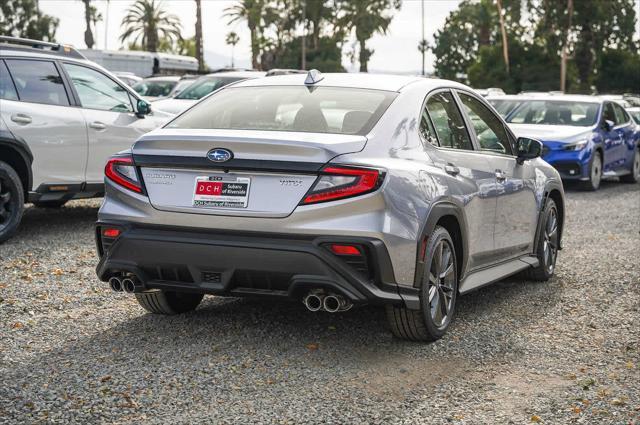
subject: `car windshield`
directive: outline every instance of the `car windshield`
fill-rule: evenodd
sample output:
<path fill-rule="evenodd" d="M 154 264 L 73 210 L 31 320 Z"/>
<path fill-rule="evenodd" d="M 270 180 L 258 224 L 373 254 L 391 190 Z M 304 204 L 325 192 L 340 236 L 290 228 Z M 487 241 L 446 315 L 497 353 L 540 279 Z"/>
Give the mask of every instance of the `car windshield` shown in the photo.
<path fill-rule="evenodd" d="M 183 80 L 179 81 L 173 89 L 171 93 L 172 95 L 176 95 L 195 82 L 195 80 L 191 79 L 185 79 L 187 80 Z"/>
<path fill-rule="evenodd" d="M 640 109 L 636 110 L 627 110 L 627 111 L 631 116 L 636 123 L 640 125 Z"/>
<path fill-rule="evenodd" d="M 597 103 L 550 100 L 523 100 L 521 105 L 517 107 L 514 111 L 510 113 L 506 120 L 508 123 L 517 124 L 556 125 L 573 126 L 590 126 L 595 125 L 600 104 Z"/>
<path fill-rule="evenodd" d="M 505 117 L 516 108 L 524 102 L 522 100 L 510 99 L 486 99 L 496 110 L 501 116 Z"/>
<path fill-rule="evenodd" d="M 141 81 L 133 86 L 133 88 L 138 94 L 142 96 L 157 97 L 165 97 L 169 95 L 169 94 L 177 83 L 176 81 Z"/>
<path fill-rule="evenodd" d="M 228 129 L 267 130 L 346 134 L 366 134 L 375 124 L 395 97 L 397 93 L 378 90 L 330 87 L 280 86 L 268 86 L 264 87 L 238 87 L 225 89 L 203 101 L 168 124 L 168 128 Z"/>
<path fill-rule="evenodd" d="M 245 79 L 238 77 L 205 77 L 197 80 L 192 84 L 177 95 L 175 98 L 179 99 L 198 100 L 216 90 L 233 82 Z"/>

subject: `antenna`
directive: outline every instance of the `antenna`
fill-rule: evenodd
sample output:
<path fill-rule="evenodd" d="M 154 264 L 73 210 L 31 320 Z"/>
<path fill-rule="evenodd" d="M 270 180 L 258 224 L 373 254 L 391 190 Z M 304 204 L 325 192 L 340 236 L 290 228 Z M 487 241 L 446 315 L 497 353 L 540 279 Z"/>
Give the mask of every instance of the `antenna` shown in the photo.
<path fill-rule="evenodd" d="M 324 78 L 321 73 L 321 72 L 315 69 L 313 69 L 308 72 L 304 82 L 305 85 L 311 85 L 316 83 L 320 81 Z"/>

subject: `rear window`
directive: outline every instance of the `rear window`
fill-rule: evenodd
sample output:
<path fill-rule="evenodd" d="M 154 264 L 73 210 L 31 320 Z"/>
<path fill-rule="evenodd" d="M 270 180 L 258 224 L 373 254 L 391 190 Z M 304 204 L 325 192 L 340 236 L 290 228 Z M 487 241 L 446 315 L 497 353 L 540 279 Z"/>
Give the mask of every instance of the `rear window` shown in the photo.
<path fill-rule="evenodd" d="M 176 96 L 177 99 L 198 100 L 218 89 L 233 82 L 245 79 L 240 77 L 207 77 L 205 78 L 201 78 L 195 81 Z"/>
<path fill-rule="evenodd" d="M 567 101 L 558 101 L 537 100 L 526 102 L 508 116 L 507 123 L 520 124 L 556 125 L 577 126 L 591 126 L 595 124 L 599 108 L 599 103 L 594 103 Z"/>
<path fill-rule="evenodd" d="M 69 106 L 69 102 L 62 78 L 53 62 L 47 61 L 12 59 L 8 59 L 6 62 L 18 92 L 19 97 L 21 101 L 65 106 Z"/>
<path fill-rule="evenodd" d="M 138 94 L 142 96 L 157 97 L 165 97 L 169 95 L 178 82 L 175 81 L 142 81 L 134 85 L 133 88 Z"/>
<path fill-rule="evenodd" d="M 329 87 L 295 87 L 270 86 L 266 87 L 233 87 L 223 90 L 201 102 L 168 124 L 167 128 L 213 129 L 233 129 L 285 131 L 364 135 L 372 128 L 396 96 L 394 92 L 364 89 Z"/>

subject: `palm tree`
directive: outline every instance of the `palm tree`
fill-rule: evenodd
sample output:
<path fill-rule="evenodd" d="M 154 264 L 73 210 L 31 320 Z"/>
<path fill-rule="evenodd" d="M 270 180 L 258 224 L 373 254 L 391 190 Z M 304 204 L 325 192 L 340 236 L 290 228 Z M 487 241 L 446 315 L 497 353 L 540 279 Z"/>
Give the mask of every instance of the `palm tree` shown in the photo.
<path fill-rule="evenodd" d="M 497 0 L 498 15 L 499 19 L 502 40 L 503 56 L 506 68 L 507 74 L 509 74 L 510 70 L 509 60 L 508 45 L 508 41 L 506 31 L 504 16 L 504 11 L 502 5 L 502 0 Z"/>
<path fill-rule="evenodd" d="M 96 7 L 92 5 L 91 7 L 90 5 L 90 20 L 93 26 L 93 30 L 96 35 L 97 33 L 97 23 L 102 21 L 103 18 L 101 13 L 98 11 Z M 94 43 L 94 44 L 98 44 L 97 43 L 96 37 L 93 37 Z"/>
<path fill-rule="evenodd" d="M 258 57 L 260 52 L 260 31 L 261 19 L 265 10 L 266 0 L 238 0 L 235 5 L 225 8 L 223 16 L 229 18 L 228 25 L 240 21 L 246 21 L 250 31 L 252 62 L 253 69 L 259 69 Z"/>
<path fill-rule="evenodd" d="M 366 42 L 375 34 L 386 34 L 393 16 L 386 14 L 392 8 L 399 9 L 401 4 L 400 0 L 342 0 L 338 2 L 338 12 L 337 27 L 348 34 L 355 30 L 356 39 L 359 45 L 359 52 L 360 72 L 367 72 L 367 63 L 373 51 L 366 48 Z"/>
<path fill-rule="evenodd" d="M 226 39 L 226 44 L 227 44 L 232 46 L 231 63 L 231 68 L 234 68 L 234 53 L 235 45 L 240 41 L 239 36 L 234 32 L 232 31 L 227 34 Z"/>
<path fill-rule="evenodd" d="M 169 14 L 164 10 L 160 1 L 152 0 L 137 0 L 128 10 L 120 25 L 124 29 L 119 39 L 121 43 L 131 38 L 133 44 L 139 44 L 144 50 L 155 52 L 158 50 L 159 40 L 162 38 L 173 42 L 181 38 L 181 26 L 179 18 L 173 14 Z"/>
<path fill-rule="evenodd" d="M 85 10 L 85 26 L 86 28 L 84 33 L 84 37 L 85 43 L 88 49 L 92 49 L 94 43 L 94 39 L 91 27 L 91 23 L 92 19 L 91 12 L 92 5 L 91 4 L 91 0 L 82 0 L 84 4 Z"/>
<path fill-rule="evenodd" d="M 205 68 L 203 53 L 202 23 L 201 8 L 201 0 L 195 0 L 196 4 L 196 17 L 195 40 L 195 54 L 198 61 L 198 67 L 200 72 L 204 72 Z"/>

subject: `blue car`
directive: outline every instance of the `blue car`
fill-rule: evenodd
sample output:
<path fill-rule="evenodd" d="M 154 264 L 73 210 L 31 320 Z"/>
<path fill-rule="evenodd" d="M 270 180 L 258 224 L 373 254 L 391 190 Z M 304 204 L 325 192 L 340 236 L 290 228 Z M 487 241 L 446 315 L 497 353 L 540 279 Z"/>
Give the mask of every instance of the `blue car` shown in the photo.
<path fill-rule="evenodd" d="M 550 95 L 533 97 L 515 96 L 517 104 L 507 115 L 506 121 L 517 136 L 534 138 L 544 142 L 543 159 L 556 168 L 563 179 L 576 181 L 587 190 L 598 190 L 602 178 L 619 177 L 621 181 L 633 183 L 640 181 L 640 130 L 627 112 L 616 102 L 589 96 Z"/>

